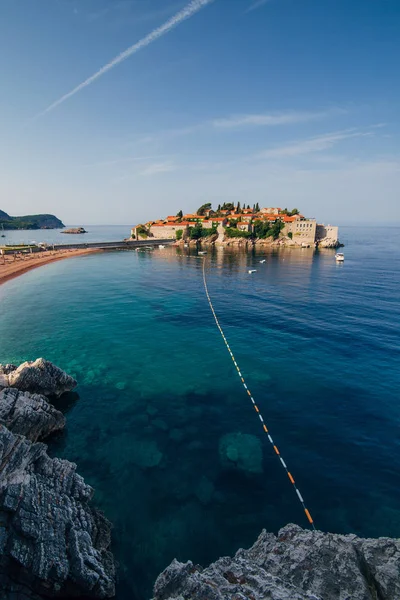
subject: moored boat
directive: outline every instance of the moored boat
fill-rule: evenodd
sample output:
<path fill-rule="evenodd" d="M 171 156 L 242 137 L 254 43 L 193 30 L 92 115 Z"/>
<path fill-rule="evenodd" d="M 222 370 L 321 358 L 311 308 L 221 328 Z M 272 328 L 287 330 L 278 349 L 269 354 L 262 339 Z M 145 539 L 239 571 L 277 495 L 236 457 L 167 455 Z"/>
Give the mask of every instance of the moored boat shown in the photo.
<path fill-rule="evenodd" d="M 339 262 L 344 262 L 344 254 L 342 253 L 336 253 L 335 256 L 336 261 Z"/>

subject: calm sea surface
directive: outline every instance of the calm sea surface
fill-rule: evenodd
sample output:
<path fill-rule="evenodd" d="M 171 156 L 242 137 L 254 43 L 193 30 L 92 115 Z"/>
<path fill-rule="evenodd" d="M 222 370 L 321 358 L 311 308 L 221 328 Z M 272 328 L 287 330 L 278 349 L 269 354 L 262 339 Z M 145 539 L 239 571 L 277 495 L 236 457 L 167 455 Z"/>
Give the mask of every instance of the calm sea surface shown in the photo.
<path fill-rule="evenodd" d="M 69 420 L 66 431 L 50 443 L 50 453 L 77 462 L 79 471 L 96 490 L 94 501 L 114 523 L 113 550 L 120 565 L 118 600 L 148 600 L 155 577 L 174 557 L 204 564 L 254 542 L 263 527 L 273 531 L 291 521 L 308 526 L 294 491 L 262 431 L 213 320 L 203 290 L 200 258 L 168 248 L 146 253 L 118 252 L 67 260 L 37 269 L 0 287 L 0 362 L 16 362 L 45 356 L 79 379 L 78 398 L 70 397 L 63 403 Z M 365 536 L 400 536 L 400 228 L 341 228 L 346 263 L 335 264 L 334 251 L 286 250 L 257 254 L 219 250 L 207 256 L 209 290 L 229 343 L 276 441 L 314 517 L 317 528 L 337 532 L 352 532 Z M 258 437 L 263 447 L 262 474 L 225 470 L 218 447 L 223 436 L 239 432 Z"/>
<path fill-rule="evenodd" d="M 130 227 L 121 225 L 111 226 L 95 226 L 83 225 L 87 232 L 86 234 L 66 234 L 61 230 L 54 229 L 48 230 L 10 230 L 0 231 L 6 238 L 2 238 L 0 244 L 22 244 L 46 242 L 49 244 L 62 244 L 106 241 L 120 241 L 125 238 L 130 237 Z M 66 228 L 82 226 L 80 225 L 68 225 Z"/>

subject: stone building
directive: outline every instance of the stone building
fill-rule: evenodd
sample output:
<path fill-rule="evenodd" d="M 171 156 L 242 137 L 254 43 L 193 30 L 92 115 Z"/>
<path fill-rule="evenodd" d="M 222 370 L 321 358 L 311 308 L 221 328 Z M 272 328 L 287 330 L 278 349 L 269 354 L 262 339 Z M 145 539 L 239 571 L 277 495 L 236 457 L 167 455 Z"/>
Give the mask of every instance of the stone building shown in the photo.
<path fill-rule="evenodd" d="M 283 235 L 287 235 L 292 232 L 292 239 L 296 242 L 300 244 L 305 243 L 310 244 L 314 244 L 316 239 L 316 227 L 317 227 L 315 219 L 300 219 L 293 217 L 287 217 L 282 220 L 284 220 L 285 226 L 282 232 Z"/>

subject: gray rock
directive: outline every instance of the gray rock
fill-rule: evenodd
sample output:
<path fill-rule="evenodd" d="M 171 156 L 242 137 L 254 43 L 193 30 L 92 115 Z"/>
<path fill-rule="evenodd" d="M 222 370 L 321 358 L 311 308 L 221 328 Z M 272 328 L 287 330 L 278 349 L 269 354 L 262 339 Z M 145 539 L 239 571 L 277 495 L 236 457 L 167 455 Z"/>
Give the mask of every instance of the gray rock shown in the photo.
<path fill-rule="evenodd" d="M 22 392 L 14 388 L 6 388 L 0 391 L 0 423 L 4 425 L 11 431 L 16 434 L 24 435 L 30 440 L 34 442 L 39 440 L 58 430 L 62 430 L 65 425 L 65 418 L 62 413 L 54 408 L 47 400 L 44 396 Z"/>
<path fill-rule="evenodd" d="M 110 542 L 110 525 L 103 515 L 89 505 L 93 491 L 75 471 L 76 465 L 67 461 L 48 457 L 45 444 L 32 442 L 0 425 L 0 598 L 17 598 L 20 590 L 20 597 L 34 598 L 38 596 L 70 598 L 80 596 L 95 598 L 111 598 L 115 592 L 115 572 L 113 558 L 108 549 Z"/>
<path fill-rule="evenodd" d="M 53 395 L 58 396 L 75 388 L 77 384 L 76 380 L 71 377 L 62 370 L 43 358 L 39 358 L 33 362 L 26 362 L 17 367 L 14 365 L 0 365 L 0 389 L 6 387 L 12 387 L 19 390 L 47 396 Z"/>
<path fill-rule="evenodd" d="M 183 564 L 175 560 L 158 578 L 154 587 L 154 600 L 350 600 L 398 600 L 400 596 L 400 540 L 387 538 L 363 539 L 353 535 L 342 535 L 308 531 L 292 524 L 281 529 L 277 536 L 263 531 L 254 546 L 248 550 L 239 550 L 233 558 L 226 557 L 220 559 L 205 569 L 195 566 L 190 562 Z"/>

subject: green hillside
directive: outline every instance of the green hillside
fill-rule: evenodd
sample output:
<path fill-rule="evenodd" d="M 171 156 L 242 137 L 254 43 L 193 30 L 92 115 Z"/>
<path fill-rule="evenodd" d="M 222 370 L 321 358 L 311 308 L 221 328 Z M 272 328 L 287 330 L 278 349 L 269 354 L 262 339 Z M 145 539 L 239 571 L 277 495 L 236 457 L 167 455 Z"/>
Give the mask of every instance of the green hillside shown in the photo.
<path fill-rule="evenodd" d="M 4 211 L 0 210 L 0 229 L 8 230 L 29 229 L 27 230 L 48 229 L 56 229 L 65 227 L 61 220 L 50 214 L 46 214 L 30 215 L 14 217 L 10 216 Z"/>

